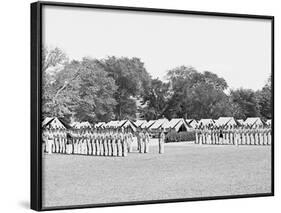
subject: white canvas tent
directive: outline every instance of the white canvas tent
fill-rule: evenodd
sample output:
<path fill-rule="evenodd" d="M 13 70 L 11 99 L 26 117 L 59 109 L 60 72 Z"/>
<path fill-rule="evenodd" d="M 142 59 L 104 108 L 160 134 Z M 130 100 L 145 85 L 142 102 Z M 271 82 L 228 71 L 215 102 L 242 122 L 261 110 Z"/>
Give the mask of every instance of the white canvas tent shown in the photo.
<path fill-rule="evenodd" d="M 61 120 L 56 117 L 47 117 L 43 120 L 42 125 L 42 127 L 45 128 L 55 128 L 55 129 L 59 128 L 66 129 L 66 126 L 62 123 L 64 122 L 59 121 Z"/>
<path fill-rule="evenodd" d="M 237 125 L 237 123 L 233 117 L 221 117 L 215 121 L 216 126 L 230 126 Z"/>
<path fill-rule="evenodd" d="M 187 119 L 185 120 L 187 124 L 193 128 L 196 128 L 198 126 L 198 122 L 194 119 Z"/>
<path fill-rule="evenodd" d="M 155 120 L 151 120 L 147 122 L 142 125 L 141 124 L 141 128 L 149 128 L 157 121 Z"/>
<path fill-rule="evenodd" d="M 244 125 L 244 120 L 242 119 L 238 119 L 237 121 L 239 125 Z"/>
<path fill-rule="evenodd" d="M 105 124 L 104 126 L 106 127 L 117 128 L 118 126 L 119 121 L 117 120 L 113 121 L 111 121 Z"/>
<path fill-rule="evenodd" d="M 136 131 L 137 126 L 132 122 L 129 120 L 122 120 L 118 123 L 118 127 L 121 128 L 126 128 L 130 127 L 133 131 Z"/>
<path fill-rule="evenodd" d="M 154 122 L 149 128 L 151 130 L 156 130 L 160 128 L 164 125 L 169 122 L 169 120 L 164 118 L 165 119 L 159 119 Z"/>
<path fill-rule="evenodd" d="M 258 117 L 251 117 L 247 118 L 244 122 L 244 125 L 252 126 L 255 125 L 263 125 L 263 124 L 262 120 Z"/>
<path fill-rule="evenodd" d="M 199 121 L 199 125 L 205 126 L 209 126 L 207 125 L 213 124 L 214 126 L 215 123 L 213 119 L 202 119 Z"/>
<path fill-rule="evenodd" d="M 135 127 L 141 127 L 143 124 L 147 123 L 146 120 L 137 120 L 133 123 L 137 126 Z"/>
<path fill-rule="evenodd" d="M 114 120 L 116 121 L 111 121 L 104 125 L 103 126 L 103 127 L 108 128 L 125 128 L 129 127 L 134 131 L 136 131 L 136 127 L 137 128 L 135 124 L 129 120 L 124 120 L 118 121 L 120 120 Z"/>
<path fill-rule="evenodd" d="M 173 129 L 178 132 L 181 130 L 184 131 L 186 131 L 191 128 L 190 127 L 186 122 L 184 119 L 180 118 L 173 118 L 175 119 L 171 119 L 169 122 L 165 122 L 162 126 L 162 129 L 163 127 L 165 131 L 168 131 L 169 129 Z"/>
<path fill-rule="evenodd" d="M 95 124 L 94 127 L 97 128 L 101 128 L 105 126 L 107 124 L 104 122 L 99 122 Z"/>
<path fill-rule="evenodd" d="M 272 122 L 271 119 L 268 119 L 266 122 L 267 125 L 271 125 Z"/>
<path fill-rule="evenodd" d="M 91 128 L 91 124 L 87 121 L 83 122 L 75 122 L 71 125 L 72 127 L 77 129 L 84 128 Z"/>

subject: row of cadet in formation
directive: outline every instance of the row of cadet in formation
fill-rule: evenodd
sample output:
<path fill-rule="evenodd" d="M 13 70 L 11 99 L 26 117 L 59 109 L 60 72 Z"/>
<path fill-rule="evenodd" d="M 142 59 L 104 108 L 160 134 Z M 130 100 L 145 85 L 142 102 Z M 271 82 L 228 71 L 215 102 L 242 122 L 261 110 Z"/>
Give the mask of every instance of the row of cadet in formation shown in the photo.
<path fill-rule="evenodd" d="M 242 145 L 271 145 L 272 136 L 271 131 L 271 126 L 255 126 L 251 127 L 243 126 L 234 126 L 218 127 L 209 126 L 205 127 L 200 127 L 195 129 L 195 144 L 219 144 Z"/>
<path fill-rule="evenodd" d="M 43 129 L 42 137 L 43 139 L 43 152 L 50 154 L 54 153 L 75 154 L 89 155 L 104 156 L 121 156 L 126 157 L 128 153 L 133 152 L 133 143 L 136 143 L 136 148 L 139 153 L 149 153 L 150 136 L 148 130 L 140 130 L 134 133 L 129 129 L 98 129 L 87 129 Z M 164 153 L 164 147 L 165 135 L 163 130 L 159 134 L 159 153 L 162 154 Z"/>

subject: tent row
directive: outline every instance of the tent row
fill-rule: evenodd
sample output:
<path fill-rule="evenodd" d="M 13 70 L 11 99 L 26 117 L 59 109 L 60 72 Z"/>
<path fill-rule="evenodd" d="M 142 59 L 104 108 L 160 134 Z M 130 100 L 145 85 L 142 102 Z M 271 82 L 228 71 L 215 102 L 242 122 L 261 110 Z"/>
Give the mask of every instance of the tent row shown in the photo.
<path fill-rule="evenodd" d="M 198 121 L 194 119 L 190 119 L 176 118 L 170 120 L 164 119 L 152 120 L 148 121 L 142 120 L 137 120 L 135 123 L 136 126 L 142 128 L 147 128 L 151 130 L 159 129 L 160 128 L 164 128 L 164 130 L 170 129 L 174 129 L 177 131 L 193 129 L 199 126 L 208 126 L 210 125 L 219 127 L 220 126 L 232 126 L 236 125 L 241 126 L 250 126 L 271 125 L 271 121 L 270 119 L 265 121 L 258 117 L 252 117 L 245 119 L 247 120 L 240 119 L 236 119 L 232 117 L 221 117 L 217 119 L 202 119 Z"/>
<path fill-rule="evenodd" d="M 221 126 L 232 126 L 236 125 L 241 126 L 251 126 L 249 127 L 256 126 L 271 125 L 271 119 L 264 121 L 259 117 L 250 117 L 245 120 L 241 119 L 236 119 L 232 117 L 221 117 L 218 119 L 200 119 L 202 120 L 198 121 L 198 125 L 204 126 L 213 125 L 218 127 Z"/>
<path fill-rule="evenodd" d="M 211 125 L 216 126 L 228 126 L 239 125 L 250 126 L 271 125 L 271 120 L 264 121 L 258 117 L 252 117 L 245 120 L 239 119 L 235 119 L 232 117 L 221 117 L 218 119 L 202 119 L 198 121 L 194 119 L 172 118 L 174 119 L 169 120 L 165 118 L 160 119 L 156 120 L 148 120 L 150 121 L 142 120 L 137 120 L 134 122 L 130 120 L 122 120 L 118 121 L 118 120 L 107 122 L 99 122 L 93 125 L 87 121 L 83 122 L 72 122 L 69 126 L 60 119 L 56 117 L 46 117 L 42 123 L 42 127 L 55 128 L 61 128 L 65 129 L 69 127 L 78 129 L 95 127 L 96 128 L 126 128 L 130 127 L 135 132 L 137 128 L 144 129 L 148 129 L 152 132 L 157 132 L 162 128 L 166 131 L 172 129 L 178 132 L 181 131 L 186 131 L 191 130 L 199 126 L 207 126 Z"/>

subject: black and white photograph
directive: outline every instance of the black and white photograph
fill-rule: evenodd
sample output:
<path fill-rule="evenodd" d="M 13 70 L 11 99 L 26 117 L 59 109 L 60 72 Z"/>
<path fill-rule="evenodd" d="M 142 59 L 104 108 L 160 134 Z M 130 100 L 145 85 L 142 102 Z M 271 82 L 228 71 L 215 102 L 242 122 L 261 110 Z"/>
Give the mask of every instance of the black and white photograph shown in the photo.
<path fill-rule="evenodd" d="M 273 109 L 272 18 L 250 17 L 192 13 L 123 9 L 96 7 L 83 7 L 43 4 L 41 21 L 42 27 L 41 64 L 41 112 L 40 119 L 41 131 L 40 149 L 42 164 L 42 209 L 49 209 L 86 205 L 101 206 L 121 204 L 189 200 L 251 196 L 273 195 L 273 128 L 274 120 Z"/>

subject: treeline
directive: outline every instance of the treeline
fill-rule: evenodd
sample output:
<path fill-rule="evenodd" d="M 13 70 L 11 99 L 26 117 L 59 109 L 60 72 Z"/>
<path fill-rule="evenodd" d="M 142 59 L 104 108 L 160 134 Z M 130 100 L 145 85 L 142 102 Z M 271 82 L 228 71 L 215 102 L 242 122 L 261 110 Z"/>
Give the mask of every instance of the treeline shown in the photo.
<path fill-rule="evenodd" d="M 69 61 L 65 53 L 57 48 L 51 50 L 44 48 L 42 66 L 43 77 L 42 82 L 43 87 L 42 92 L 42 109 L 44 117 L 49 116 L 61 117 L 69 121 L 73 120 L 94 122 L 127 119 L 134 119 L 138 116 L 146 120 L 157 119 L 162 117 L 171 118 L 177 117 L 198 119 L 205 118 L 217 118 L 221 116 L 232 116 L 236 118 L 242 118 L 260 116 L 264 118 L 271 118 L 271 82 L 270 78 L 263 88 L 257 91 L 242 88 L 225 93 L 228 89 L 227 83 L 224 79 L 209 71 L 201 73 L 192 67 L 181 66 L 170 70 L 166 73 L 166 81 L 162 81 L 158 79 L 153 79 L 147 71 L 144 64 L 139 58 L 115 57 L 109 57 L 101 59 L 84 58 L 80 61 L 73 60 Z"/>

